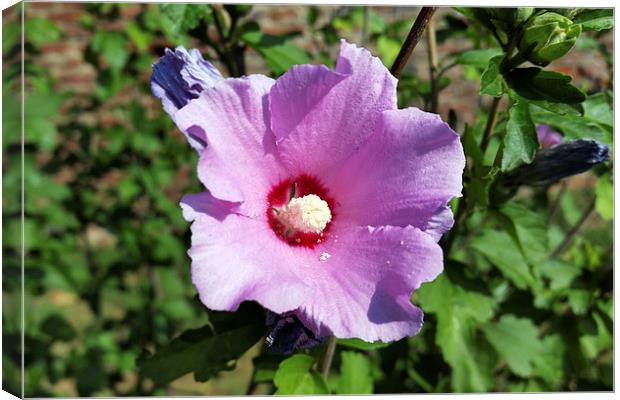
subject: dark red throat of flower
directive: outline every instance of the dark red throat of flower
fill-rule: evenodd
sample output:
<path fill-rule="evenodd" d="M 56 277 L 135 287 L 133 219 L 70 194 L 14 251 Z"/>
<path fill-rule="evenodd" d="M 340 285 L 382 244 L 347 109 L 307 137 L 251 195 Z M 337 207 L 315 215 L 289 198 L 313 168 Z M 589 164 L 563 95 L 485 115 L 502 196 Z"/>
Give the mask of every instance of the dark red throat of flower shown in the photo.
<path fill-rule="evenodd" d="M 287 179 L 274 186 L 268 194 L 268 200 L 267 215 L 270 226 L 277 236 L 290 245 L 313 248 L 327 238 L 334 215 L 334 209 L 335 203 L 319 180 L 311 176 L 301 175 L 294 179 Z"/>

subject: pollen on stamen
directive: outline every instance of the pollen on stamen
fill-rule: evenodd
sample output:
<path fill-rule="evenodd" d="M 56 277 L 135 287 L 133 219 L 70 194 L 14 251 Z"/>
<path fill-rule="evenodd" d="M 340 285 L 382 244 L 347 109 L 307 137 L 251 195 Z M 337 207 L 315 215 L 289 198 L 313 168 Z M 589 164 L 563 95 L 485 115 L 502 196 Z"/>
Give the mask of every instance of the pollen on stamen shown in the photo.
<path fill-rule="evenodd" d="M 331 212 L 326 201 L 314 194 L 310 194 L 302 197 L 292 199 L 285 207 L 280 214 L 280 218 L 286 222 L 292 227 L 300 231 L 320 234 L 331 220 Z"/>
<path fill-rule="evenodd" d="M 333 208 L 335 203 L 321 183 L 314 177 L 303 175 L 294 179 L 286 180 L 273 187 L 268 196 L 268 206 L 267 215 L 270 226 L 277 235 L 291 245 L 308 247 L 312 248 L 326 240 L 331 223 L 334 217 Z"/>

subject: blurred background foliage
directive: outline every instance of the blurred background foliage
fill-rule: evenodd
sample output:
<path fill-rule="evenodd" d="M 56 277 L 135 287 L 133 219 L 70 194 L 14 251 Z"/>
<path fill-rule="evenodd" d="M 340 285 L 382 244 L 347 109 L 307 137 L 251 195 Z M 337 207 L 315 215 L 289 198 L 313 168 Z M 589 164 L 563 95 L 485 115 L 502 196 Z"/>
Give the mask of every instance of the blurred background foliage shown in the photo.
<path fill-rule="evenodd" d="M 413 8 L 297 6 L 298 28 L 279 32 L 275 9 L 283 6 L 87 3 L 69 17 L 73 29 L 44 13 L 46 7 L 76 7 L 68 4 L 25 3 L 25 151 L 24 155 L 25 219 L 25 396 L 211 395 L 257 393 L 363 393 L 612 390 L 612 162 L 604 163 L 590 172 L 544 188 L 521 188 L 513 200 L 497 206 L 488 201 L 496 157 L 505 137 L 514 134 L 514 88 L 496 64 L 506 50 L 502 32 L 518 29 L 505 21 L 518 21 L 522 14 L 486 16 L 478 9 L 440 9 L 433 19 L 439 57 L 431 80 L 424 43 L 419 46 L 399 82 L 399 105 L 436 109 L 461 133 L 468 158 L 459 230 L 452 239 L 444 273 L 434 283 L 426 284 L 412 297 L 427 313 L 421 334 L 389 345 L 340 340 L 329 379 L 324 380 L 314 369 L 322 347 L 287 357 L 269 354 L 263 347 L 264 314 L 249 304 L 236 314 L 208 312 L 198 301 L 189 276 L 189 224 L 183 220 L 178 203 L 182 194 L 201 190 L 195 171 L 196 155 L 150 93 L 151 66 L 169 46 L 197 47 L 229 77 L 261 72 L 276 77 L 296 63 L 322 63 L 333 67 L 340 37 L 367 46 L 390 67 L 419 9 Z M 3 14 L 3 389 L 20 394 L 20 279 L 21 270 L 20 169 L 20 6 L 14 6 Z M 589 57 L 578 71 L 557 60 L 545 69 L 568 73 L 586 96 L 578 101 L 582 112 L 557 111 L 563 100 L 531 101 L 528 122 L 519 123 L 521 131 L 535 123 L 547 123 L 571 139 L 586 137 L 613 143 L 610 11 L 581 12 L 556 10 L 581 27 L 568 59 L 579 52 Z M 77 90 L 70 76 L 54 77 L 45 60 L 70 56 L 58 47 L 80 35 L 87 37 L 78 59 L 93 76 L 87 90 Z M 498 101 L 497 121 L 485 151 L 480 151 L 492 99 L 509 92 L 511 101 Z M 539 146 L 538 142 L 503 159 L 529 162 Z"/>

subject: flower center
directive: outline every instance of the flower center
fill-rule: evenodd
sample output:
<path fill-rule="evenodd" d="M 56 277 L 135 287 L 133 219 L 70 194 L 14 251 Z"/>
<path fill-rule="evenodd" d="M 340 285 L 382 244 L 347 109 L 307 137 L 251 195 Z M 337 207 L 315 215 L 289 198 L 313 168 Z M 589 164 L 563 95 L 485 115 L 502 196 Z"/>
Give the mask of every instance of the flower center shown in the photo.
<path fill-rule="evenodd" d="M 268 208 L 267 213 L 268 221 L 273 231 L 282 239 L 291 245 L 298 246 L 313 247 L 324 240 L 333 217 L 334 202 L 328 195 L 326 190 L 317 179 L 303 174 L 294 180 L 286 180 L 273 187 L 268 196 Z"/>
<path fill-rule="evenodd" d="M 329 208 L 328 203 L 315 194 L 311 194 L 302 197 L 290 199 L 290 201 L 278 215 L 282 222 L 297 230 L 308 233 L 321 233 L 331 220 L 332 216 Z"/>

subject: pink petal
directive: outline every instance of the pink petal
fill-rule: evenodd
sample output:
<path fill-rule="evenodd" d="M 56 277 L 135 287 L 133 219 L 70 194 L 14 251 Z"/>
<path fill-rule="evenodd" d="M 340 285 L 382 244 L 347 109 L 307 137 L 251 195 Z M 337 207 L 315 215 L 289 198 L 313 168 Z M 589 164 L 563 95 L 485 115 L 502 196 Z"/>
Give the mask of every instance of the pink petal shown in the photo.
<path fill-rule="evenodd" d="M 242 202 L 241 211 L 247 215 L 256 215 L 265 213 L 267 208 L 266 198 L 269 188 L 288 176 L 279 162 L 275 144 L 275 139 L 270 128 L 267 101 L 267 94 L 275 81 L 271 79 L 257 74 L 243 78 L 227 79 L 201 92 L 200 97 L 191 101 L 174 115 L 175 121 L 181 130 L 191 132 L 208 143 L 206 149 L 201 152 L 198 167 L 198 176 L 215 198 L 235 202 Z"/>
<path fill-rule="evenodd" d="M 201 300 L 208 308 L 216 310 L 235 311 L 244 300 L 252 300 L 277 313 L 290 311 L 300 306 L 309 295 L 310 289 L 293 272 L 298 261 L 292 248 L 276 237 L 264 220 L 251 218 L 236 214 L 230 214 L 221 221 L 206 214 L 196 213 L 192 228 L 192 246 L 188 253 L 192 260 L 192 279 Z"/>
<path fill-rule="evenodd" d="M 383 113 L 382 123 L 378 130 L 357 153 L 338 168 L 334 168 L 325 179 L 325 183 L 339 203 L 336 213 L 340 219 L 355 225 L 389 225 L 402 226 L 413 225 L 423 230 L 430 228 L 429 221 L 438 213 L 442 214 L 440 226 L 448 226 L 450 217 L 444 210 L 451 197 L 461 196 L 462 177 L 465 161 L 463 150 L 458 135 L 435 114 L 424 112 L 416 108 L 387 111 Z"/>
<path fill-rule="evenodd" d="M 306 283 L 314 288 L 312 294 L 297 312 L 305 324 L 319 335 L 333 334 L 340 338 L 357 337 L 366 341 L 391 341 L 416 334 L 422 326 L 423 314 L 410 300 L 413 291 L 423 283 L 433 280 L 443 269 L 442 250 L 430 236 L 413 227 L 341 227 L 334 232 L 333 240 L 327 241 L 320 251 L 324 260 L 307 266 L 310 277 Z"/>
<path fill-rule="evenodd" d="M 454 218 L 451 210 L 449 206 L 445 206 L 437 210 L 427 222 L 424 229 L 424 232 L 431 236 L 438 243 L 444 233 L 450 230 L 454 224 Z"/>
<path fill-rule="evenodd" d="M 374 57 L 366 50 L 347 43 L 343 39 L 335 71 L 330 70 L 326 67 L 304 66 L 294 68 L 280 77 L 270 94 L 270 105 L 272 116 L 272 128 L 278 140 L 278 147 L 283 161 L 294 175 L 303 173 L 319 176 L 351 155 L 374 131 L 383 110 L 396 109 L 396 80 L 378 58 Z"/>
<path fill-rule="evenodd" d="M 206 214 L 218 220 L 222 221 L 227 216 L 238 212 L 240 203 L 231 202 L 220 200 L 214 197 L 213 197 L 208 191 L 195 194 L 187 194 L 182 197 L 180 204 L 184 218 L 188 221 L 193 221 L 200 214 Z"/>

